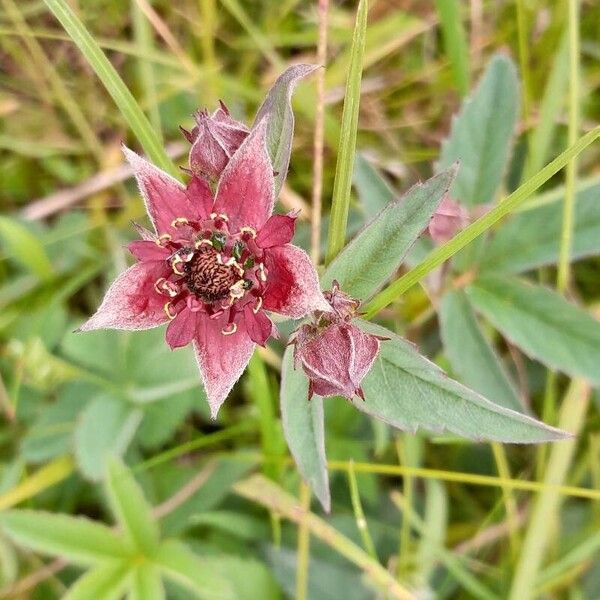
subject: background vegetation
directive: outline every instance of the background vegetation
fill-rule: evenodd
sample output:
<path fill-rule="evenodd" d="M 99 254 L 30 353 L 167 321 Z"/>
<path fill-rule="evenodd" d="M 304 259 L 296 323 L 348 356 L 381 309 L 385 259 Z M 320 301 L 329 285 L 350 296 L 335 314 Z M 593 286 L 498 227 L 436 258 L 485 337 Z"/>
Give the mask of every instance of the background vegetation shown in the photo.
<path fill-rule="evenodd" d="M 518 386 L 519 407 L 576 432 L 577 442 L 540 448 L 473 443 L 452 437 L 401 433 L 368 418 L 341 399 L 326 400 L 326 436 L 332 495 L 331 515 L 312 503 L 283 441 L 278 404 L 281 345 L 258 354 L 215 422 L 210 420 L 191 350 L 168 351 L 162 332 L 71 334 L 94 311 L 108 282 L 127 265 L 126 243 L 135 236 L 129 221 L 145 219 L 142 202 L 122 162 L 121 141 L 162 161 L 161 143 L 145 134 L 144 113 L 176 164 L 185 164 L 187 148 L 177 126 L 191 127 L 193 110 L 224 100 L 237 118 L 250 122 L 269 85 L 290 62 L 317 62 L 318 3 L 297 1 L 186 0 L 153 2 L 0 0 L 0 243 L 0 454 L 0 510 L 16 506 L 121 523 L 123 539 L 108 530 L 90 532 L 47 516 L 43 526 L 53 543 L 22 532 L 41 528 L 22 511 L 8 513 L 0 539 L 0 597 L 58 599 L 83 570 L 131 543 L 143 558 L 131 583 L 124 568 L 100 571 L 93 583 L 109 599 L 131 585 L 131 598 L 154 598 L 160 573 L 166 576 L 167 598 L 369 598 L 384 595 L 375 583 L 386 584 L 391 597 L 410 597 L 409 589 L 431 598 L 597 598 L 600 594 L 600 401 L 586 382 L 549 371 L 516 347 L 484 322 L 482 329 Z M 587 1 L 423 2 L 371 0 L 366 30 L 355 168 L 348 229 L 351 236 L 390 198 L 390 188 L 401 192 L 432 174 L 461 102 L 497 51 L 513 58 L 520 76 L 520 108 L 510 165 L 496 198 L 504 198 L 597 124 L 600 114 L 600 5 Z M 598 311 L 599 285 L 600 196 L 597 143 L 554 177 L 528 203 L 537 218 L 516 217 L 501 229 L 487 257 L 494 269 L 528 274 L 530 280 L 557 287 L 564 297 Z M 338 148 L 348 150 L 348 140 L 339 141 L 357 3 L 332 1 L 329 6 L 324 141 L 322 257 L 326 251 L 328 215 L 334 185 Z M 385 321 L 458 379 L 469 379 L 469 355 L 458 342 L 467 325 L 444 341 L 431 288 L 414 286 L 383 312 Z M 296 132 L 289 175 L 280 199 L 284 206 L 304 209 L 295 242 L 310 249 L 314 117 L 319 103 L 314 79 L 302 83 L 295 96 Z M 561 252 L 563 198 L 586 208 L 577 218 L 571 245 L 576 264 Z M 103 66 L 100 55 L 79 28 L 57 21 L 62 5 L 70 5 L 119 74 L 125 88 Z M 118 461 L 107 467 L 108 454 L 122 455 L 142 490 Z M 494 313 L 479 295 L 478 306 L 495 327 Z M 569 354 L 576 368 L 590 353 Z M 549 347 L 564 348 L 558 338 L 546 340 Z M 262 471 L 270 481 L 247 476 Z M 88 51 L 86 59 L 71 39 Z"/>

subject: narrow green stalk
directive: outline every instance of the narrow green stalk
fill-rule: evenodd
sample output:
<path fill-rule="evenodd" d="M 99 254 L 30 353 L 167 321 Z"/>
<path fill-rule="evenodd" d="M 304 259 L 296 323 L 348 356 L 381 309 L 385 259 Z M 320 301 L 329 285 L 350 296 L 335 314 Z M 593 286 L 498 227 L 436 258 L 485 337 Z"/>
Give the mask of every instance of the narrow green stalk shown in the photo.
<path fill-rule="evenodd" d="M 215 51 L 215 42 L 217 26 L 217 17 L 216 0 L 201 0 L 200 5 L 201 21 L 201 25 L 199 33 L 201 37 L 202 54 L 203 62 L 206 68 L 206 90 L 207 94 L 206 103 L 210 105 L 214 105 L 220 96 L 219 69 L 219 65 Z"/>
<path fill-rule="evenodd" d="M 552 534 L 552 523 L 556 522 L 561 501 L 557 487 L 563 484 L 568 474 L 576 448 L 577 437 L 585 423 L 585 418 L 590 396 L 590 389 L 586 382 L 576 379 L 571 382 L 562 404 L 559 418 L 558 427 L 574 434 L 574 438 L 555 443 L 552 447 L 543 483 L 543 487 L 535 502 L 523 543 L 519 561 L 516 567 L 509 598 L 509 600 L 528 600 L 533 597 L 537 577 L 548 544 Z"/>
<path fill-rule="evenodd" d="M 509 485 L 502 485 L 502 492 L 509 534 L 511 556 L 513 560 L 516 558 L 519 544 L 518 529 L 517 506 L 512 490 Z M 507 480 L 511 478 L 509 464 L 503 444 L 494 441 L 491 445 L 499 475 L 502 479 Z"/>
<path fill-rule="evenodd" d="M 159 167 L 175 176 L 179 175 L 172 162 L 167 155 L 164 147 L 138 104 L 114 68 L 84 25 L 75 14 L 66 0 L 43 0 L 80 50 L 115 102 L 120 111 L 150 159 Z"/>
<path fill-rule="evenodd" d="M 367 521 L 362 506 L 354 468 L 354 462 L 351 459 L 348 470 L 348 477 L 351 500 L 356 524 L 362 539 L 364 548 L 374 560 L 378 560 L 376 550 L 371 536 L 369 531 Z"/>
<path fill-rule="evenodd" d="M 574 208 L 577 173 L 576 157 L 573 157 L 566 166 L 566 191 L 563 208 L 563 218 L 559 254 L 559 258 L 557 274 L 557 289 L 563 293 L 568 287 L 570 275 L 570 259 L 574 222 Z M 569 71 L 570 75 L 569 102 L 568 142 L 571 146 L 577 138 L 579 127 L 579 29 L 579 0 L 569 0 L 568 7 L 569 53 Z"/>
<path fill-rule="evenodd" d="M 531 93 L 530 62 L 528 33 L 526 19 L 526 13 L 525 0 L 516 0 L 517 22 L 518 41 L 519 57 L 519 63 L 522 80 L 523 114 L 526 126 L 529 122 L 530 115 Z"/>
<path fill-rule="evenodd" d="M 310 532 L 306 523 L 301 523 L 298 527 L 297 556 L 296 583 L 296 591 L 295 600 L 306 600 L 307 596 L 309 564 L 310 558 Z M 300 482 L 300 501 L 303 511 L 310 512 L 310 502 L 311 494 L 310 487 L 303 481 Z"/>
<path fill-rule="evenodd" d="M 362 74 L 368 9 L 367 0 L 360 0 L 357 12 L 350 57 L 350 64 L 346 84 L 335 176 L 332 198 L 328 236 L 328 246 L 326 262 L 331 262 L 344 246 L 345 241 L 354 163 L 358 123 Z"/>
<path fill-rule="evenodd" d="M 371 318 L 381 310 L 390 304 L 424 277 L 494 225 L 498 221 L 524 203 L 527 198 L 561 169 L 572 159 L 600 137 L 600 127 L 597 127 L 585 135 L 511 194 L 503 201 L 490 211 L 457 234 L 454 238 L 430 252 L 424 260 L 374 297 L 366 306 L 366 318 Z"/>

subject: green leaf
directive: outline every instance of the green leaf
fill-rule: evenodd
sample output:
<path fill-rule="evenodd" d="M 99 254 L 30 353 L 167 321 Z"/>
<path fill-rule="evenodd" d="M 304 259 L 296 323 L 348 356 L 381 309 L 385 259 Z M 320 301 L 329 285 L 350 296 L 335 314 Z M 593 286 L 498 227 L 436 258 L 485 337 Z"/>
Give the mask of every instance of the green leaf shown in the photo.
<path fill-rule="evenodd" d="M 93 399 L 82 413 L 75 431 L 75 455 L 79 468 L 86 477 L 94 481 L 99 481 L 104 476 L 106 468 L 106 462 L 109 456 L 122 456 L 133 438 L 143 416 L 141 409 L 131 407 L 127 403 L 103 394 Z"/>
<path fill-rule="evenodd" d="M 213 558 L 204 556 L 200 557 L 196 555 L 184 544 L 175 540 L 166 540 L 160 547 L 154 561 L 166 577 L 181 585 L 193 593 L 202 600 L 233 600 L 234 596 L 233 591 L 226 577 L 215 566 Z"/>
<path fill-rule="evenodd" d="M 41 511 L 25 510 L 10 510 L 0 514 L 0 524 L 5 532 L 17 542 L 36 551 L 51 555 L 63 557 L 76 564 L 89 565 L 126 557 L 130 554 L 130 550 L 120 537 L 106 526 L 81 517 L 73 517 Z"/>
<path fill-rule="evenodd" d="M 530 356 L 551 367 L 571 375 L 584 377 L 596 383 L 600 382 L 600 323 L 585 311 L 570 303 L 555 292 L 513 277 L 485 276 L 477 280 L 466 289 L 467 293 L 475 308 L 485 316 L 504 336 Z"/>
<path fill-rule="evenodd" d="M 381 287 L 397 270 L 411 246 L 427 225 L 451 184 L 455 173 L 455 169 L 450 169 L 421 184 L 415 185 L 402 197 L 388 204 L 380 214 L 358 234 L 330 264 L 323 275 L 321 282 L 324 288 L 331 287 L 333 281 L 337 280 L 344 291 L 357 298 L 367 299 Z"/>
<path fill-rule="evenodd" d="M 325 451 L 323 399 L 315 395 L 309 402 L 308 397 L 308 380 L 304 373 L 301 369 L 294 369 L 292 347 L 288 347 L 283 358 L 281 381 L 280 402 L 283 428 L 285 437 L 298 469 L 322 505 L 325 511 L 330 512 L 330 494 Z"/>
<path fill-rule="evenodd" d="M 535 443 L 563 439 L 567 434 L 519 413 L 493 403 L 475 392 L 450 379 L 441 369 L 418 353 L 413 345 L 383 327 L 357 320 L 358 325 L 370 332 L 390 339 L 381 343 L 380 353 L 371 370 L 361 384 L 367 401 L 355 398 L 353 402 L 354 406 L 363 412 L 380 419 L 399 429 L 415 432 L 420 428 L 437 433 L 447 431 L 475 440 L 489 440 L 513 443 Z"/>
<path fill-rule="evenodd" d="M 165 600 L 166 596 L 159 569 L 154 565 L 150 563 L 141 563 L 133 572 L 131 585 L 128 600 Z"/>
<path fill-rule="evenodd" d="M 118 522 L 133 545 L 146 557 L 151 557 L 157 551 L 159 540 L 159 530 L 156 520 L 152 517 L 151 509 L 145 499 L 142 491 L 130 472 L 121 461 L 115 458 L 110 458 L 108 464 L 107 488 L 112 509 Z"/>
<path fill-rule="evenodd" d="M 360 0 L 357 11 L 356 20 L 352 42 L 350 64 L 346 83 L 337 161 L 332 199 L 328 237 L 327 263 L 333 260 L 344 246 L 348 216 L 357 133 L 364 51 L 368 9 L 367 0 Z"/>
<path fill-rule="evenodd" d="M 115 563 L 100 566 L 93 569 L 79 578 L 71 587 L 62 600 L 119 600 L 123 595 L 127 587 L 130 576 L 129 566 L 125 563 L 121 562 L 113 562 Z"/>
<path fill-rule="evenodd" d="M 472 95 L 464 101 L 460 112 L 453 122 L 450 136 L 442 145 L 440 159 L 437 165 L 438 170 L 447 168 L 456 161 L 460 161 L 460 168 L 451 190 L 452 197 L 469 207 L 492 202 L 498 189 L 507 166 L 512 138 L 514 133 L 517 118 L 519 98 L 518 83 L 515 67 L 508 57 L 497 54 L 490 63 L 479 85 Z"/>
<path fill-rule="evenodd" d="M 34 274 L 44 281 L 53 278 L 54 270 L 43 246 L 38 238 L 24 225 L 15 219 L 7 217 L 0 216 L 0 238 L 7 254 L 23 265 Z"/>
<path fill-rule="evenodd" d="M 494 273 L 502 272 L 517 273 L 558 262 L 562 220 L 562 200 L 517 214 L 498 229 L 492 241 L 488 246 L 481 262 L 481 269 Z M 581 191 L 576 196 L 573 234 L 571 252 L 572 260 L 600 253 L 600 186 L 596 185 Z"/>
<path fill-rule="evenodd" d="M 292 94 L 299 81 L 312 73 L 319 68 L 319 65 L 299 64 L 290 67 L 276 80 L 258 111 L 254 121 L 255 125 L 264 118 L 268 118 L 267 135 L 267 144 L 275 176 L 275 196 L 277 197 L 287 175 L 291 151 L 294 128 L 294 115 L 291 103 Z"/>
<path fill-rule="evenodd" d="M 484 335 L 473 310 L 463 290 L 456 290 L 446 294 L 442 299 L 440 311 L 440 329 L 445 351 L 454 372 L 461 381 L 490 400 L 507 408 L 523 412 L 523 407 L 514 384 L 511 380 L 500 358 Z"/>
<path fill-rule="evenodd" d="M 133 96 L 88 30 L 73 11 L 66 0 L 44 0 L 48 7 L 80 50 L 113 99 L 121 113 L 136 136 L 149 158 L 158 166 L 177 178 L 178 174 L 172 162 L 168 157 L 159 137 L 154 130 Z"/>
<path fill-rule="evenodd" d="M 356 190 L 360 201 L 368 217 L 374 218 L 393 200 L 395 193 L 379 172 L 368 161 L 361 153 L 357 153 L 355 159 L 353 179 L 353 184 Z"/>

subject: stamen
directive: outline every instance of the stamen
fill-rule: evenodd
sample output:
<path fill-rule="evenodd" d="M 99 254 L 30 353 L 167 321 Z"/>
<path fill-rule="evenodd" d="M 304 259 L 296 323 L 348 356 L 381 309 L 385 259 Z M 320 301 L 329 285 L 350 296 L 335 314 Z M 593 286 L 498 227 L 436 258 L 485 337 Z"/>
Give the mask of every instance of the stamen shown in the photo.
<path fill-rule="evenodd" d="M 171 223 L 172 228 L 176 228 L 189 224 L 189 222 L 187 218 L 183 217 L 176 217 Z"/>
<path fill-rule="evenodd" d="M 212 247 L 213 245 L 212 241 L 208 239 L 200 239 L 202 240 L 197 240 L 194 245 L 195 245 L 195 248 L 198 249 L 203 245 L 208 245 Z"/>
<path fill-rule="evenodd" d="M 211 213 L 210 216 L 210 218 L 214 220 L 218 218 L 226 222 L 230 221 L 229 220 L 228 216 L 226 214 L 220 213 Z"/>
<path fill-rule="evenodd" d="M 257 299 L 257 301 L 255 307 L 252 309 L 254 314 L 257 314 L 261 309 L 263 305 L 263 299 L 260 295 Z"/>
<path fill-rule="evenodd" d="M 233 299 L 238 299 L 243 297 L 245 292 L 245 280 L 241 279 L 231 286 L 230 291 L 230 297 Z"/>
<path fill-rule="evenodd" d="M 171 302 L 167 302 L 163 307 L 165 312 L 167 316 L 170 320 L 173 320 L 177 315 L 175 312 L 174 315 L 171 311 L 172 307 Z"/>
<path fill-rule="evenodd" d="M 264 265 L 263 263 L 259 263 L 258 268 L 259 273 L 259 277 L 261 281 L 266 282 L 267 278 L 265 270 Z"/>
<path fill-rule="evenodd" d="M 222 335 L 226 336 L 234 334 L 237 330 L 237 324 L 233 323 L 231 323 L 221 330 Z"/>
<path fill-rule="evenodd" d="M 244 226 L 240 228 L 240 232 L 249 234 L 252 238 L 252 239 L 256 238 L 257 234 L 257 233 L 255 229 L 249 226 Z"/>
<path fill-rule="evenodd" d="M 155 282 L 154 287 L 157 292 L 161 294 L 166 294 L 171 297 L 177 296 L 178 290 L 177 286 L 171 282 L 164 278 L 160 278 Z"/>
<path fill-rule="evenodd" d="M 232 250 L 232 254 L 237 260 L 241 259 L 241 256 L 244 249 L 244 245 L 242 241 L 241 240 L 237 240 L 234 244 Z"/>
<path fill-rule="evenodd" d="M 159 236 L 158 237 L 155 241 L 155 243 L 159 246 L 164 246 L 166 242 L 168 242 L 172 239 L 170 234 L 166 233 Z"/>

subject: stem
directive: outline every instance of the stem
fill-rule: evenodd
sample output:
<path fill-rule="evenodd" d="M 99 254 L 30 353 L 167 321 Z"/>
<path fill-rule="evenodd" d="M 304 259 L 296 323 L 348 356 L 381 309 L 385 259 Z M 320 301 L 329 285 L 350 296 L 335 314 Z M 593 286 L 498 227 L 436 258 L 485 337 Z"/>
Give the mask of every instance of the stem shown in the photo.
<path fill-rule="evenodd" d="M 509 600 L 527 600 L 532 597 L 538 573 L 552 530 L 551 524 L 557 520 L 561 497 L 557 489 L 566 478 L 576 449 L 577 437 L 556 443 L 552 447 L 541 491 L 535 503 L 524 540 L 520 557 L 512 584 Z M 558 425 L 561 429 L 571 431 L 576 437 L 585 423 L 585 417 L 591 392 L 588 384 L 582 380 L 576 379 L 571 382 L 562 404 Z"/>
<path fill-rule="evenodd" d="M 490 228 L 498 221 L 524 203 L 526 199 L 542 185 L 564 167 L 566 163 L 600 137 L 600 127 L 596 127 L 581 138 L 494 208 L 460 232 L 452 239 L 429 253 L 424 260 L 377 295 L 366 305 L 365 318 L 369 319 L 391 303 L 432 271 Z"/>
<path fill-rule="evenodd" d="M 365 515 L 363 510 L 355 473 L 353 460 L 350 460 L 348 471 L 348 476 L 351 500 L 357 528 L 360 534 L 365 548 L 369 554 L 373 559 L 378 561 L 376 550 L 371 536 L 368 527 Z"/>
<path fill-rule="evenodd" d="M 308 574 L 310 555 L 310 532 L 306 524 L 304 523 L 299 525 L 298 530 L 297 553 L 296 590 L 295 600 L 306 600 L 307 596 L 308 580 Z M 310 498 L 311 494 L 310 487 L 302 480 L 300 484 L 300 503 L 303 511 L 306 512 L 310 511 Z"/>
<path fill-rule="evenodd" d="M 502 492 L 506 516 L 508 527 L 511 556 L 513 560 L 516 558 L 519 544 L 518 531 L 519 526 L 517 506 L 510 486 L 502 485 Z M 511 478 L 509 466 L 505 450 L 503 445 L 494 441 L 491 445 L 499 474 L 501 478 L 506 480 Z"/>

